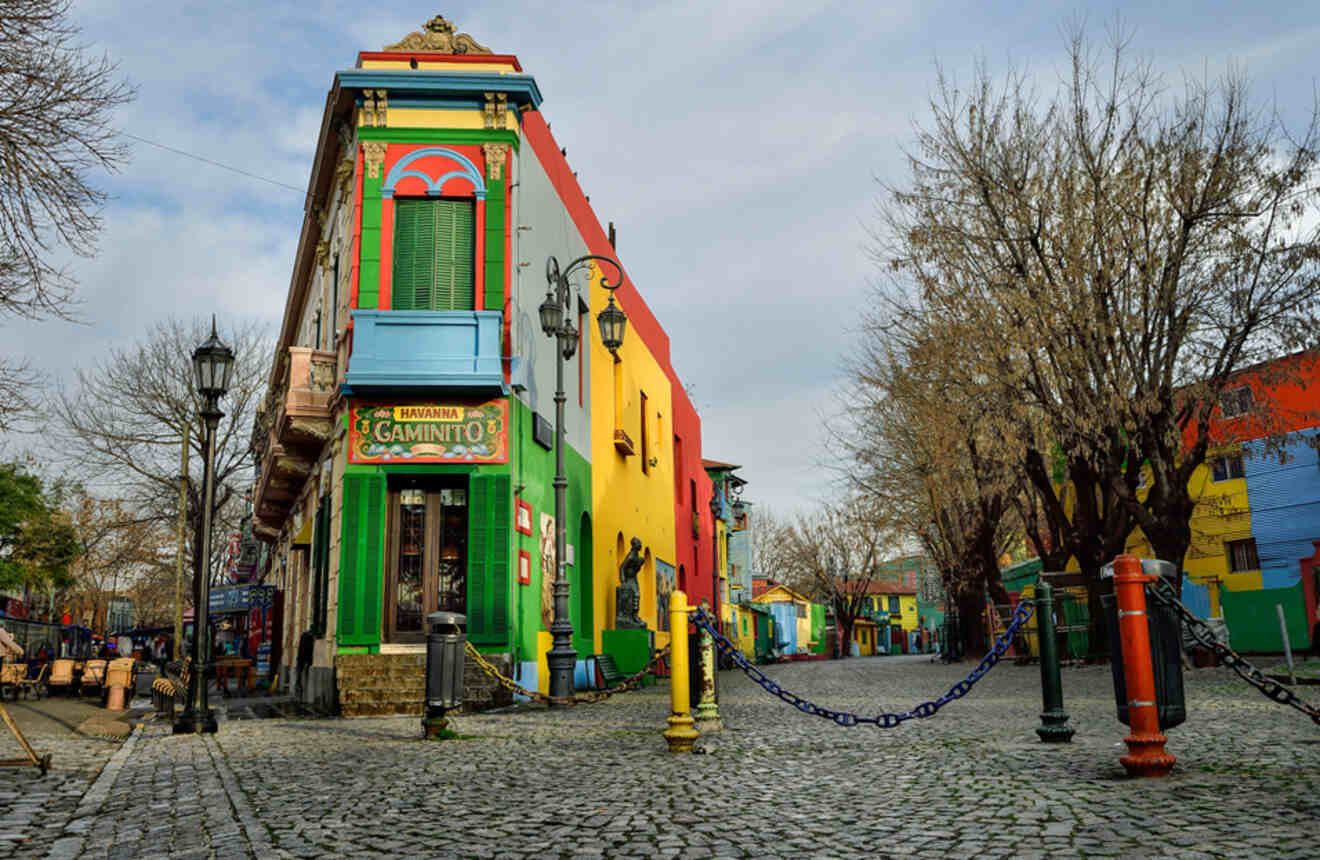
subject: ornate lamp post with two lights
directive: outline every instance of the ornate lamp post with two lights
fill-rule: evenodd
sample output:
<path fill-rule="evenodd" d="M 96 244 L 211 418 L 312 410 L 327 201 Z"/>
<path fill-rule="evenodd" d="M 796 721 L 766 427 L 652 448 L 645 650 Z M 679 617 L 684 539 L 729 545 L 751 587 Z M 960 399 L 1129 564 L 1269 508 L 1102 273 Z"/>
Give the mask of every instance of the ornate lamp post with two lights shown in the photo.
<path fill-rule="evenodd" d="M 204 473 L 202 507 L 202 541 L 200 559 L 194 578 L 194 621 L 192 643 L 193 665 L 190 672 L 189 695 L 185 709 L 173 727 L 173 734 L 195 733 L 216 733 L 217 727 L 213 712 L 209 708 L 207 698 L 206 675 L 209 664 L 209 639 L 207 635 L 212 519 L 214 488 L 215 437 L 219 419 L 225 414 L 218 409 L 218 400 L 228 391 L 234 362 L 234 351 L 218 339 L 213 315 L 211 336 L 194 351 L 193 358 L 196 386 L 203 399 L 203 407 L 199 414 L 206 428 L 204 443 Z"/>
<path fill-rule="evenodd" d="M 621 346 L 626 328 L 627 317 L 614 302 L 613 291 L 622 283 L 622 268 L 616 260 L 602 255 L 585 255 L 572 261 L 561 271 L 557 259 L 551 255 L 546 263 L 547 295 L 539 309 L 541 328 L 546 335 L 557 339 L 556 358 L 555 429 L 556 473 L 553 483 L 555 498 L 555 548 L 556 568 L 553 592 L 552 648 L 546 653 L 550 677 L 549 694 L 552 699 L 570 700 L 573 693 L 573 678 L 577 656 L 572 644 L 573 627 L 569 615 L 570 588 L 565 573 L 566 536 L 565 516 L 567 479 L 564 462 L 564 414 L 566 398 L 564 387 L 564 362 L 576 353 L 579 334 L 571 319 L 569 274 L 595 260 L 612 264 L 618 276 L 613 284 L 602 276 L 601 286 L 610 292 L 608 305 L 597 317 L 603 344 L 613 354 Z"/>

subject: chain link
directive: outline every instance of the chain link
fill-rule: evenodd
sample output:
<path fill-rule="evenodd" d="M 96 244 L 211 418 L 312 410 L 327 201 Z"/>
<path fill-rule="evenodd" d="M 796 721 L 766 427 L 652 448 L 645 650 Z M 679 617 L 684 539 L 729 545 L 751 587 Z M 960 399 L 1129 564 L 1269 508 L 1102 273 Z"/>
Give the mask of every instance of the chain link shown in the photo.
<path fill-rule="evenodd" d="M 485 659 L 470 641 L 465 643 L 465 654 L 475 662 L 484 672 L 507 690 L 542 704 L 554 704 L 559 705 L 600 702 L 615 694 L 631 690 L 669 654 L 670 647 L 666 646 L 658 651 L 649 663 L 641 670 L 625 679 L 618 684 L 606 690 L 594 691 L 568 698 L 551 696 L 527 689 L 501 673 L 498 668 Z"/>
<path fill-rule="evenodd" d="M 1244 680 L 1273 701 L 1290 706 L 1308 715 L 1320 726 L 1320 708 L 1308 704 L 1299 699 L 1288 686 L 1270 679 L 1244 658 L 1216 637 L 1211 627 L 1185 607 L 1177 598 L 1171 584 L 1160 579 L 1150 584 L 1148 591 L 1160 605 L 1177 613 L 1188 629 L 1188 633 L 1197 643 L 1214 651 L 1224 665 L 1232 669 Z"/>
<path fill-rule="evenodd" d="M 900 713 L 883 712 L 872 717 L 861 716 L 845 711 L 836 711 L 825 708 L 782 688 L 749 661 L 739 649 L 716 629 L 709 615 L 702 609 L 694 610 L 690 615 L 691 620 L 711 635 L 720 651 L 729 658 L 746 674 L 766 690 L 804 713 L 833 721 L 838 725 L 848 727 L 864 724 L 874 725 L 880 728 L 895 728 L 910 719 L 922 719 L 932 717 L 945 705 L 968 694 L 976 682 L 998 663 L 1011 645 L 1013 637 L 1032 614 L 1034 607 L 1033 601 L 1026 600 L 1019 602 L 1012 621 L 993 647 L 965 679 L 953 685 L 947 693 L 937 699 L 920 703 L 909 711 Z"/>

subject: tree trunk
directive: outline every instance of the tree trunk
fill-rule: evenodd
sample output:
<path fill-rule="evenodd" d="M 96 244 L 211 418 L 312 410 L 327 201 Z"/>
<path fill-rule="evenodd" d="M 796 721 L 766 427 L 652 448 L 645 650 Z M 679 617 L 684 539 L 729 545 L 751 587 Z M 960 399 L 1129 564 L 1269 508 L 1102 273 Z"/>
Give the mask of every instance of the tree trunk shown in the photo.
<path fill-rule="evenodd" d="M 839 659 L 850 657 L 851 653 L 850 644 L 852 640 L 852 633 L 854 625 L 854 619 L 848 619 L 840 622 L 841 638 L 837 644 L 839 649 Z"/>
<path fill-rule="evenodd" d="M 985 621 L 985 588 L 983 582 L 965 583 L 959 590 L 956 600 L 959 618 L 958 628 L 961 639 L 963 654 L 967 657 L 979 660 L 987 653 L 987 627 Z"/>

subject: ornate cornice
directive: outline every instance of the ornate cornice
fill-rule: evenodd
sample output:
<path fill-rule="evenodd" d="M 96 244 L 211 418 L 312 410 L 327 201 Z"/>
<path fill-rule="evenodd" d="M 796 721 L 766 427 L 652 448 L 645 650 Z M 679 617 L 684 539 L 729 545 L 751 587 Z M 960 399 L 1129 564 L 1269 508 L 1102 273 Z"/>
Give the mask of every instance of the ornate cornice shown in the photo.
<path fill-rule="evenodd" d="M 387 147 L 387 143 L 383 141 L 367 141 L 363 145 L 367 178 L 379 178 Z"/>
<path fill-rule="evenodd" d="M 483 143 L 482 148 L 485 157 L 487 178 L 496 181 L 502 180 L 502 175 L 508 152 L 510 148 L 508 144 L 498 143 Z"/>
<path fill-rule="evenodd" d="M 502 129 L 507 127 L 508 94 L 502 93 L 485 92 L 484 127 L 488 129 Z"/>
<path fill-rule="evenodd" d="M 442 16 L 437 16 L 424 24 L 422 31 L 411 33 L 395 44 L 382 48 L 387 52 L 432 52 L 450 54 L 492 54 L 491 50 L 479 44 L 467 34 L 455 32 L 455 26 Z"/>
<path fill-rule="evenodd" d="M 387 127 L 387 91 L 383 89 L 363 89 L 362 94 L 363 101 L 362 110 L 363 124 L 370 127 Z"/>
<path fill-rule="evenodd" d="M 317 265 L 323 270 L 327 268 L 330 247 L 328 242 L 322 241 L 317 244 L 315 251 Z"/>

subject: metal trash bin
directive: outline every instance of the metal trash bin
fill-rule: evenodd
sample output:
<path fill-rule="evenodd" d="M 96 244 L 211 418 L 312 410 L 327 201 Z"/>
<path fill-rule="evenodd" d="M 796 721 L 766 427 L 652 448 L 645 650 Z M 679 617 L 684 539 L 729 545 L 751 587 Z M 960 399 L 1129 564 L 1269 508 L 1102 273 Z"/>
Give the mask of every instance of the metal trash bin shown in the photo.
<path fill-rule="evenodd" d="M 464 681 L 463 677 L 466 639 L 466 615 L 450 612 L 436 612 L 428 615 L 427 652 L 424 727 L 430 730 L 432 720 L 438 720 L 442 729 L 444 712 L 458 707 L 463 703 Z"/>
<path fill-rule="evenodd" d="M 1181 621 L 1178 613 L 1154 601 L 1147 588 L 1147 616 L 1159 725 L 1161 730 L 1178 726 L 1186 720 L 1185 699 L 1181 655 Z M 1116 596 L 1112 594 L 1101 595 L 1102 605 L 1106 614 L 1111 655 L 1110 663 L 1119 722 L 1130 726 L 1126 690 L 1126 685 L 1118 623 Z M 1172 563 L 1164 560 L 1142 558 L 1141 562 L 1142 572 L 1148 575 L 1157 575 L 1178 590 L 1180 573 Z M 1101 578 L 1113 578 L 1114 571 L 1112 562 L 1102 567 Z"/>

